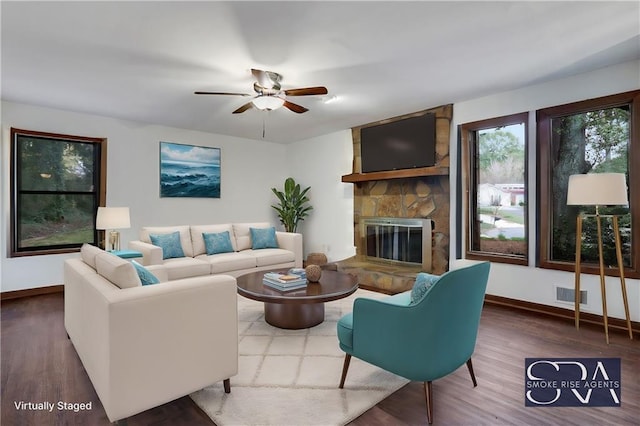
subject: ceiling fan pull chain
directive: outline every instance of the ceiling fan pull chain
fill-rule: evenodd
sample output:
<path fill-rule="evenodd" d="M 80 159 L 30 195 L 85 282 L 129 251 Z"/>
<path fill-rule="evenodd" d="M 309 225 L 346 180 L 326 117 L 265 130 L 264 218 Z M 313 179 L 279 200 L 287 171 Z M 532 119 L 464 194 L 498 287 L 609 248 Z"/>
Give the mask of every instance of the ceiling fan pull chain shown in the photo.
<path fill-rule="evenodd" d="M 262 130 L 262 137 L 264 140 L 265 134 L 265 129 L 266 123 L 265 125 L 266 119 L 264 113 L 263 116 L 263 120 L 261 121 L 263 121 L 262 125 L 263 123 Z M 266 110 L 265 113 L 266 115 Z"/>

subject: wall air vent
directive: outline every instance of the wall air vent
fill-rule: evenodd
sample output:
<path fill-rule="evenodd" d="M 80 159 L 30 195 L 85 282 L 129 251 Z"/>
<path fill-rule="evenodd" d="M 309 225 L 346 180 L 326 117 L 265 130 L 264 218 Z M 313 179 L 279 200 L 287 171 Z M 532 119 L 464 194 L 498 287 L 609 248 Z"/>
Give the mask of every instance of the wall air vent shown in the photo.
<path fill-rule="evenodd" d="M 575 303 L 575 289 L 556 286 L 556 301 Z M 585 305 L 587 304 L 587 290 L 580 290 L 580 304 Z"/>

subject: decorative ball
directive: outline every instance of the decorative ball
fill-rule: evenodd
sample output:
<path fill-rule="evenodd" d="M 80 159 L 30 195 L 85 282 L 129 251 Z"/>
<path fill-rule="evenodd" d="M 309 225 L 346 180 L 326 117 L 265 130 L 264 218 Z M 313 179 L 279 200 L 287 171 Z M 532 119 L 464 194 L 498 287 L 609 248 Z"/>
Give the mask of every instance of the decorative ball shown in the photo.
<path fill-rule="evenodd" d="M 323 253 L 309 253 L 306 260 L 307 265 L 323 265 L 327 263 L 328 261 L 327 256 Z"/>
<path fill-rule="evenodd" d="M 318 282 L 320 279 L 322 274 L 322 270 L 320 266 L 316 265 L 310 265 L 305 268 L 305 271 L 308 282 Z"/>

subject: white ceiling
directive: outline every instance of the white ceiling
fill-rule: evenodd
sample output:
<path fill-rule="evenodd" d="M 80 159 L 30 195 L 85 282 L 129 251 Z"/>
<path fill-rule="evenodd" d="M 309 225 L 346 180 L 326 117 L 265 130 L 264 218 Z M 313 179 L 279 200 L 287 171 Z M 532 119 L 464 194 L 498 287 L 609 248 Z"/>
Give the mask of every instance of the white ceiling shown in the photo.
<path fill-rule="evenodd" d="M 466 2 L 147 2 L 1 2 L 1 94 L 3 100 L 261 140 L 263 123 L 266 129 L 265 140 L 287 143 L 449 103 L 458 102 L 640 58 L 640 1 Z M 284 89 L 323 85 L 338 99 L 324 104 L 322 96 L 289 98 L 311 110 L 299 115 L 285 109 L 269 112 L 252 109 L 242 114 L 230 114 L 249 99 L 237 96 L 194 96 L 195 90 L 252 93 L 251 67 L 282 73 Z"/>

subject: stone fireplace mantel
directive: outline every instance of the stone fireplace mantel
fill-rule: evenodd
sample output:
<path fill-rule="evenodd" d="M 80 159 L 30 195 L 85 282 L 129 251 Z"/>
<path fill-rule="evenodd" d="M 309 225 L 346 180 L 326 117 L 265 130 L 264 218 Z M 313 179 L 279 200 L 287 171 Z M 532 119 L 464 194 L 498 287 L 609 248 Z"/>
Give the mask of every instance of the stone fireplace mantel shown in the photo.
<path fill-rule="evenodd" d="M 410 289 L 415 279 L 416 274 L 424 270 L 421 266 L 389 265 L 369 261 L 366 257 L 366 236 L 362 234 L 361 218 L 370 217 L 411 218 L 429 219 L 433 221 L 432 250 L 432 261 L 430 270 L 423 271 L 440 275 L 448 270 L 450 197 L 449 190 L 449 152 L 450 130 L 453 106 L 449 104 L 431 109 L 385 120 L 352 129 L 353 147 L 353 173 L 342 177 L 342 181 L 354 183 L 354 244 L 356 248 L 356 256 L 338 263 L 338 268 L 346 272 L 357 274 L 363 287 L 369 287 L 391 293 L 396 293 Z M 360 142 L 360 128 L 374 124 L 381 124 L 423 114 L 428 112 L 436 114 L 436 164 L 432 167 L 369 173 L 361 173 Z"/>
<path fill-rule="evenodd" d="M 429 167 L 389 171 L 381 172 L 359 173 L 354 173 L 342 176 L 342 182 L 360 184 L 358 183 L 379 180 L 399 179 L 404 178 L 430 176 L 449 176 L 449 167 L 437 166 L 432 167 Z"/>

